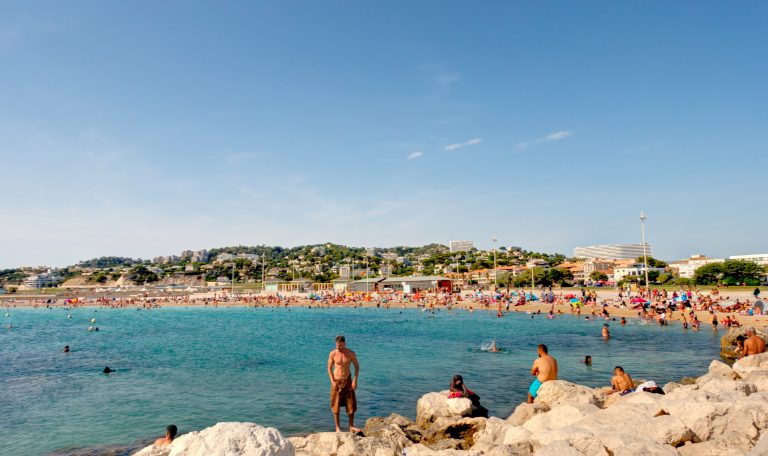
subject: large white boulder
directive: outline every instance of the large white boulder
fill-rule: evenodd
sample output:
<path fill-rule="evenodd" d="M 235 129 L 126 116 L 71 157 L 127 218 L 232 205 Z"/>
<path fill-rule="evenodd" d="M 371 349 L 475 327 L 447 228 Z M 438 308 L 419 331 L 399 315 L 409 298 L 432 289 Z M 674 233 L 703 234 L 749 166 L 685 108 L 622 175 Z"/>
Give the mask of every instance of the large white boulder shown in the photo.
<path fill-rule="evenodd" d="M 448 399 L 448 391 L 426 393 L 417 402 L 417 417 L 416 421 L 419 426 L 426 427 L 439 418 L 459 418 L 471 415 L 472 402 L 466 398 L 458 398 Z"/>
<path fill-rule="evenodd" d="M 532 435 L 534 446 L 538 451 L 556 442 L 565 442 L 570 447 L 585 455 L 604 456 L 609 456 L 602 442 L 589 430 L 579 426 L 568 426 L 536 433 Z"/>
<path fill-rule="evenodd" d="M 534 452 L 534 456 L 585 456 L 583 453 L 570 446 L 567 441 L 559 440 L 551 443 L 541 448 Z"/>
<path fill-rule="evenodd" d="M 574 424 L 581 420 L 587 415 L 597 412 L 599 409 L 595 406 L 591 404 L 566 404 L 555 407 L 548 412 L 536 415 L 525 423 L 522 427 L 532 433 L 547 431 L 553 429 L 559 429 Z"/>
<path fill-rule="evenodd" d="M 747 375 L 743 380 L 754 385 L 755 385 L 756 390 L 760 392 L 768 392 L 768 370 L 754 370 Z"/>
<path fill-rule="evenodd" d="M 733 364 L 733 371 L 743 378 L 750 374 L 752 371 L 759 370 L 768 370 L 768 352 L 760 354 L 748 356 L 740 359 Z"/>
<path fill-rule="evenodd" d="M 332 432 L 323 432 L 309 435 L 305 437 L 293 437 L 289 439 L 295 449 L 295 456 L 355 456 L 359 455 L 382 456 L 402 456 L 403 444 L 410 445 L 409 441 L 400 439 L 388 440 L 370 437 L 361 437 L 345 432 L 338 433 Z"/>
<path fill-rule="evenodd" d="M 591 404 L 599 407 L 602 405 L 597 393 L 594 389 L 562 380 L 556 380 L 543 383 L 534 402 L 540 404 L 544 404 L 552 408 L 558 405 L 565 404 Z"/>
<path fill-rule="evenodd" d="M 512 414 L 507 418 L 507 422 L 513 425 L 521 426 L 531 418 L 536 415 L 547 412 L 551 409 L 547 404 L 534 403 L 534 404 L 523 403 L 518 405 Z"/>
<path fill-rule="evenodd" d="M 188 433 L 180 436 L 167 447 L 159 449 L 151 446 L 140 451 L 134 456 L 195 456 L 199 455 L 218 456 L 294 456 L 293 445 L 274 428 L 266 428 L 255 423 L 239 422 L 222 422 L 205 429 Z"/>
<path fill-rule="evenodd" d="M 709 366 L 707 374 L 704 375 L 696 379 L 696 384 L 703 384 L 713 380 L 733 380 L 738 377 L 731 367 L 722 362 L 714 359 Z"/>

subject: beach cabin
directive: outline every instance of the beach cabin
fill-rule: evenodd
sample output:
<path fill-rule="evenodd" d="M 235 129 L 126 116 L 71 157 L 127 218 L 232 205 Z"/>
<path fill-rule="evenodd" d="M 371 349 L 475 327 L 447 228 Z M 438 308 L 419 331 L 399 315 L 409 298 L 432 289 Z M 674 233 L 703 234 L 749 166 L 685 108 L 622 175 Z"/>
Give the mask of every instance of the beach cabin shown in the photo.
<path fill-rule="evenodd" d="M 347 291 L 350 283 L 352 283 L 352 280 L 344 278 L 345 279 L 336 279 L 332 281 L 333 287 L 333 291 L 337 293 L 342 293 Z"/>
<path fill-rule="evenodd" d="M 411 276 L 407 277 L 393 277 L 383 280 L 380 285 L 384 291 L 387 289 L 409 293 L 424 290 L 438 290 L 451 292 L 452 286 L 452 282 L 450 278 L 439 276 Z"/>
<path fill-rule="evenodd" d="M 348 290 L 352 292 L 373 292 L 380 291 L 380 284 L 385 280 L 382 276 L 377 278 L 369 278 L 358 280 L 353 282 L 348 285 Z"/>
<path fill-rule="evenodd" d="M 277 293 L 280 282 L 279 280 L 267 280 L 265 283 L 265 291 L 268 293 Z"/>

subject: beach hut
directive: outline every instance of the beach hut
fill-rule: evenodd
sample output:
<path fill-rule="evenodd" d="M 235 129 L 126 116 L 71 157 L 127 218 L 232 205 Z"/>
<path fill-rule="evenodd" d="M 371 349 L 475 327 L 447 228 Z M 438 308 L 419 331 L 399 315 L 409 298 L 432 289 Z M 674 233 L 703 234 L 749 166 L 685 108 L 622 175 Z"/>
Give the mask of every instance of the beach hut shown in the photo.
<path fill-rule="evenodd" d="M 368 278 L 359 280 L 352 282 L 348 285 L 348 290 L 354 292 L 372 292 L 380 290 L 380 283 L 386 279 L 382 277 L 377 278 Z"/>
<path fill-rule="evenodd" d="M 353 281 L 349 279 L 336 279 L 332 281 L 333 287 L 333 291 L 338 293 L 342 293 L 346 291 L 347 291 L 349 285 Z"/>
<path fill-rule="evenodd" d="M 421 290 L 430 290 L 437 289 L 445 291 L 451 291 L 452 287 L 452 282 L 449 278 L 438 276 L 410 276 L 408 277 L 393 277 L 385 279 L 381 283 L 382 289 L 391 289 L 397 291 L 401 291 L 405 293 L 409 293 Z"/>

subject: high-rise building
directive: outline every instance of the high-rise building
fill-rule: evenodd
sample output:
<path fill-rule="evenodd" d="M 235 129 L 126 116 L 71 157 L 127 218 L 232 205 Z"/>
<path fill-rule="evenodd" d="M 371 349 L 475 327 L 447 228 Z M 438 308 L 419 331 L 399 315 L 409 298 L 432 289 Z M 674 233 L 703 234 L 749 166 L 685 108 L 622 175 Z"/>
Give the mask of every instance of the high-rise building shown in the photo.
<path fill-rule="evenodd" d="M 643 244 L 609 244 L 607 245 L 599 245 L 574 248 L 573 253 L 575 258 L 580 258 L 593 259 L 597 258 L 602 259 L 626 259 L 642 257 L 644 254 Z M 651 245 L 646 243 L 646 254 L 651 257 Z"/>
<path fill-rule="evenodd" d="M 450 252 L 454 253 L 455 252 L 470 251 L 473 247 L 473 241 L 469 240 L 452 240 L 449 244 Z"/>

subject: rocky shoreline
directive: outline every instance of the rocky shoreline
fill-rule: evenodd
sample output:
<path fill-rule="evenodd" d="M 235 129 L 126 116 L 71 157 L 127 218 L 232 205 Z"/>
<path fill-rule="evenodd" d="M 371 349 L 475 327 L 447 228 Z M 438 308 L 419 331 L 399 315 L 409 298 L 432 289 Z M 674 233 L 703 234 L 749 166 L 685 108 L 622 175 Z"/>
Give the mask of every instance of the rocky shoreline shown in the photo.
<path fill-rule="evenodd" d="M 667 455 L 671 456 L 768 455 L 768 352 L 739 360 L 731 367 L 718 360 L 712 361 L 706 374 L 686 384 L 670 382 L 664 386 L 665 395 L 637 392 L 626 395 L 610 394 L 608 388 L 591 388 L 561 380 L 544 383 L 534 404 L 522 404 L 507 418 L 470 418 L 471 402 L 467 399 L 447 399 L 447 391 L 427 393 L 416 404 L 416 422 L 395 413 L 385 418 L 371 418 L 366 423 L 363 436 L 346 433 L 322 432 L 300 437 L 285 438 L 275 428 L 266 428 L 253 423 L 219 423 L 209 428 L 183 435 L 167 448 L 146 447 L 135 456 L 223 455 L 296 456 L 438 456 L 490 456 Z"/>

